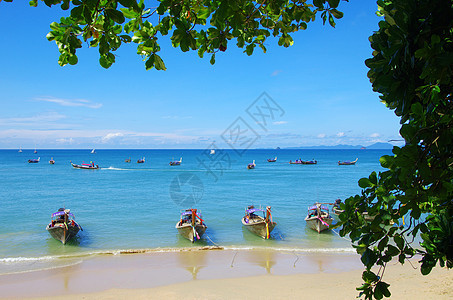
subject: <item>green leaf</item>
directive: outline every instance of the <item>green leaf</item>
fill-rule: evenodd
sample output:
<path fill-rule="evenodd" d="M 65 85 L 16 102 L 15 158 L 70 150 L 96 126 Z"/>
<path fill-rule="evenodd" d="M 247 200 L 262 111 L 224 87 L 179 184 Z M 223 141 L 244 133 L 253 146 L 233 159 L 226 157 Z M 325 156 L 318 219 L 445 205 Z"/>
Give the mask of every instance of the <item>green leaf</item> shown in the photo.
<path fill-rule="evenodd" d="M 215 64 L 215 54 L 216 53 L 212 54 L 210 61 L 210 64 L 213 65 Z"/>
<path fill-rule="evenodd" d="M 371 181 L 367 178 L 361 178 L 358 182 L 359 186 L 364 189 L 370 187 L 374 186 L 373 185 Z"/>
<path fill-rule="evenodd" d="M 160 56 L 156 54 L 152 54 L 155 56 L 154 59 L 154 65 L 157 71 L 158 70 L 166 70 L 165 64 L 164 63 Z"/>
<path fill-rule="evenodd" d="M 121 24 L 124 23 L 125 19 L 125 18 L 122 12 L 114 9 L 106 9 L 105 12 L 106 16 L 107 16 L 111 19 L 117 23 Z"/>
<path fill-rule="evenodd" d="M 398 235 L 394 236 L 393 238 L 396 244 L 400 250 L 403 250 L 404 246 L 404 241 L 402 237 Z"/>
<path fill-rule="evenodd" d="M 331 12 L 333 16 L 337 19 L 339 19 L 343 18 L 343 16 L 344 14 L 336 9 L 332 9 Z"/>

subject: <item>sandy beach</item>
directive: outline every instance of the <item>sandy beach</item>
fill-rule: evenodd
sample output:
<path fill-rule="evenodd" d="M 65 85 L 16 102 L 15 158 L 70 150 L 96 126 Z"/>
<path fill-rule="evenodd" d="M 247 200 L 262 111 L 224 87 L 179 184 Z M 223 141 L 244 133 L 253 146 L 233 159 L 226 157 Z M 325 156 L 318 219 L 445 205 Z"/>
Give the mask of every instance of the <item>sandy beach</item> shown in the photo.
<path fill-rule="evenodd" d="M 189 299 L 251 299 L 257 297 L 265 299 L 275 298 L 306 299 L 320 296 L 335 299 L 354 299 L 358 294 L 355 288 L 360 285 L 362 268 L 359 256 L 353 253 L 302 253 L 268 250 L 194 250 L 188 251 L 161 252 L 96 256 L 63 268 L 0 276 L 0 295 L 2 299 L 32 298 L 43 299 L 120 299 L 129 298 L 142 299 L 157 298 L 174 299 L 180 298 Z M 392 299 L 451 299 L 453 295 L 453 273 L 445 269 L 436 268 L 430 276 L 423 276 L 408 263 L 403 266 L 393 264 L 388 266 L 384 277 L 391 285 Z M 418 266 L 414 259 L 413 266 Z"/>

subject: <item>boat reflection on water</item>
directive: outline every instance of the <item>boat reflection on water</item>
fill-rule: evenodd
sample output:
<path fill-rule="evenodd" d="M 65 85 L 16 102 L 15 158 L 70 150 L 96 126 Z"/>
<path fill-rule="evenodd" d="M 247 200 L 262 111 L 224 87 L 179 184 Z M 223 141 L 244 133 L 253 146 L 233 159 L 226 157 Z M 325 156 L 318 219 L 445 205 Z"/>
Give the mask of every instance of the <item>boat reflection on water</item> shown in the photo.
<path fill-rule="evenodd" d="M 268 251 L 264 250 L 262 251 L 247 251 L 246 254 L 246 260 L 250 263 L 257 266 L 261 267 L 265 269 L 267 274 L 271 274 L 272 267 L 276 264 L 276 253 L 273 251 Z"/>
<path fill-rule="evenodd" d="M 190 273 L 192 274 L 192 280 L 196 280 L 199 271 L 206 266 L 206 258 L 207 252 L 205 251 L 184 251 L 177 254 L 178 263 L 180 264 L 180 267 L 185 269 Z"/>

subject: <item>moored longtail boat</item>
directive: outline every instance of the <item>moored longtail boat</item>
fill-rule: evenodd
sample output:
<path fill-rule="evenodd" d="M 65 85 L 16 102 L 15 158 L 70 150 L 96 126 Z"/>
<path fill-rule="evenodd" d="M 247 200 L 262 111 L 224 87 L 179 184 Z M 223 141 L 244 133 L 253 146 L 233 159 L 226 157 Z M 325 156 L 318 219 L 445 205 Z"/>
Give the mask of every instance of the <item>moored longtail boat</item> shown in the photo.
<path fill-rule="evenodd" d="M 340 208 L 341 200 L 342 199 L 336 199 L 334 203 L 332 208 L 332 212 L 336 215 L 338 215 L 343 212 L 345 211 Z"/>
<path fill-rule="evenodd" d="M 355 164 L 358 160 L 358 158 L 355 159 L 357 160 L 351 161 L 338 161 L 338 165 L 355 165 Z"/>
<path fill-rule="evenodd" d="M 47 225 L 46 229 L 54 239 L 60 241 L 64 244 L 71 239 L 76 236 L 79 230 L 83 230 L 79 224 L 74 221 L 74 216 L 69 209 L 60 208 L 57 212 L 53 213 L 51 222 Z"/>
<path fill-rule="evenodd" d="M 178 231 L 180 235 L 187 239 L 188 239 L 192 242 L 197 241 L 195 240 L 200 240 L 202 236 L 205 232 L 207 228 L 206 224 L 204 224 L 200 210 L 197 215 L 197 209 L 187 209 L 181 212 L 181 219 L 177 222 L 175 227 Z"/>
<path fill-rule="evenodd" d="M 100 166 L 96 165 L 92 162 L 89 164 L 82 163 L 81 165 L 75 164 L 71 162 L 70 162 L 73 167 L 79 169 L 99 169 L 99 167 Z"/>
<path fill-rule="evenodd" d="M 256 208 L 252 205 L 247 207 L 245 211 L 245 215 L 242 219 L 242 224 L 251 232 L 265 239 L 270 239 L 270 234 L 278 223 L 272 221 L 271 207 L 266 205 L 266 209 Z M 255 212 L 262 212 L 263 216 L 256 215 Z"/>
<path fill-rule="evenodd" d="M 39 163 L 40 159 L 40 157 L 37 158 L 39 159 L 30 159 L 29 158 L 28 163 Z"/>
<path fill-rule="evenodd" d="M 327 207 L 323 205 L 321 205 L 325 203 L 314 203 L 316 204 L 308 208 L 308 214 L 305 220 L 309 228 L 313 229 L 319 233 L 327 229 L 329 229 L 333 221 L 333 219 L 328 212 L 328 208 Z"/>
<path fill-rule="evenodd" d="M 126 163 L 130 163 L 131 162 L 131 158 L 129 158 L 125 160 Z"/>
<path fill-rule="evenodd" d="M 277 161 L 277 157 L 273 157 L 275 158 L 270 158 L 266 160 L 269 162 L 276 162 Z"/>
<path fill-rule="evenodd" d="M 144 163 L 145 161 L 145 157 L 141 158 L 143 159 L 139 159 L 138 158 L 137 163 Z"/>
<path fill-rule="evenodd" d="M 49 164 L 55 164 L 55 161 L 52 157 L 49 161 Z"/>

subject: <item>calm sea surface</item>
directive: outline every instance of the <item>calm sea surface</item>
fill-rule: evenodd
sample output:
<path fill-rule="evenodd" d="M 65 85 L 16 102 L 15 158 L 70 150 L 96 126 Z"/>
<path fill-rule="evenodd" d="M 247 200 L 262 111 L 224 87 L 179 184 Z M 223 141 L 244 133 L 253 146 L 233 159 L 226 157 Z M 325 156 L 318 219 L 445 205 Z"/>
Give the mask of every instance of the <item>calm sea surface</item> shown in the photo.
<path fill-rule="evenodd" d="M 195 246 L 218 245 L 228 248 L 269 248 L 305 252 L 353 252 L 349 242 L 332 231 L 319 234 L 307 228 L 304 219 L 308 207 L 316 202 L 329 202 L 360 193 L 357 183 L 360 178 L 368 176 L 372 171 L 381 171 L 379 157 L 392 151 L 387 150 L 250 150 L 238 153 L 232 150 L 219 150 L 213 155 L 207 150 L 98 150 L 92 155 L 89 150 L 39 150 L 35 155 L 32 150 L 0 150 L 0 274 L 50 268 L 76 263 L 92 255 L 115 254 L 125 250 L 136 251 L 173 251 L 194 245 L 178 235 L 175 225 L 179 218 L 180 210 L 192 207 L 200 209 L 204 220 L 208 227 L 205 236 Z M 278 224 L 270 240 L 264 240 L 243 229 L 241 222 L 245 207 L 250 204 L 272 206 L 273 220 Z M 64 245 L 52 238 L 45 229 L 53 212 L 61 207 L 70 208 L 83 228 L 76 240 Z M 100 166 L 100 170 L 83 170 L 71 168 L 70 161 L 77 163 L 93 161 Z M 299 159 L 307 160 L 317 159 L 318 165 L 290 165 L 288 161 Z M 338 166 L 337 160 L 359 160 L 355 166 Z M 183 159 L 181 166 L 169 166 L 169 161 Z M 250 171 L 245 167 L 255 159 L 256 168 Z M 38 164 L 29 164 L 27 159 L 41 158 Z M 278 156 L 277 163 L 268 163 L 267 158 Z M 144 156 L 145 164 L 138 164 L 136 160 Z M 51 157 L 57 162 L 53 166 L 48 163 Z M 124 162 L 130 157 L 131 163 Z"/>

